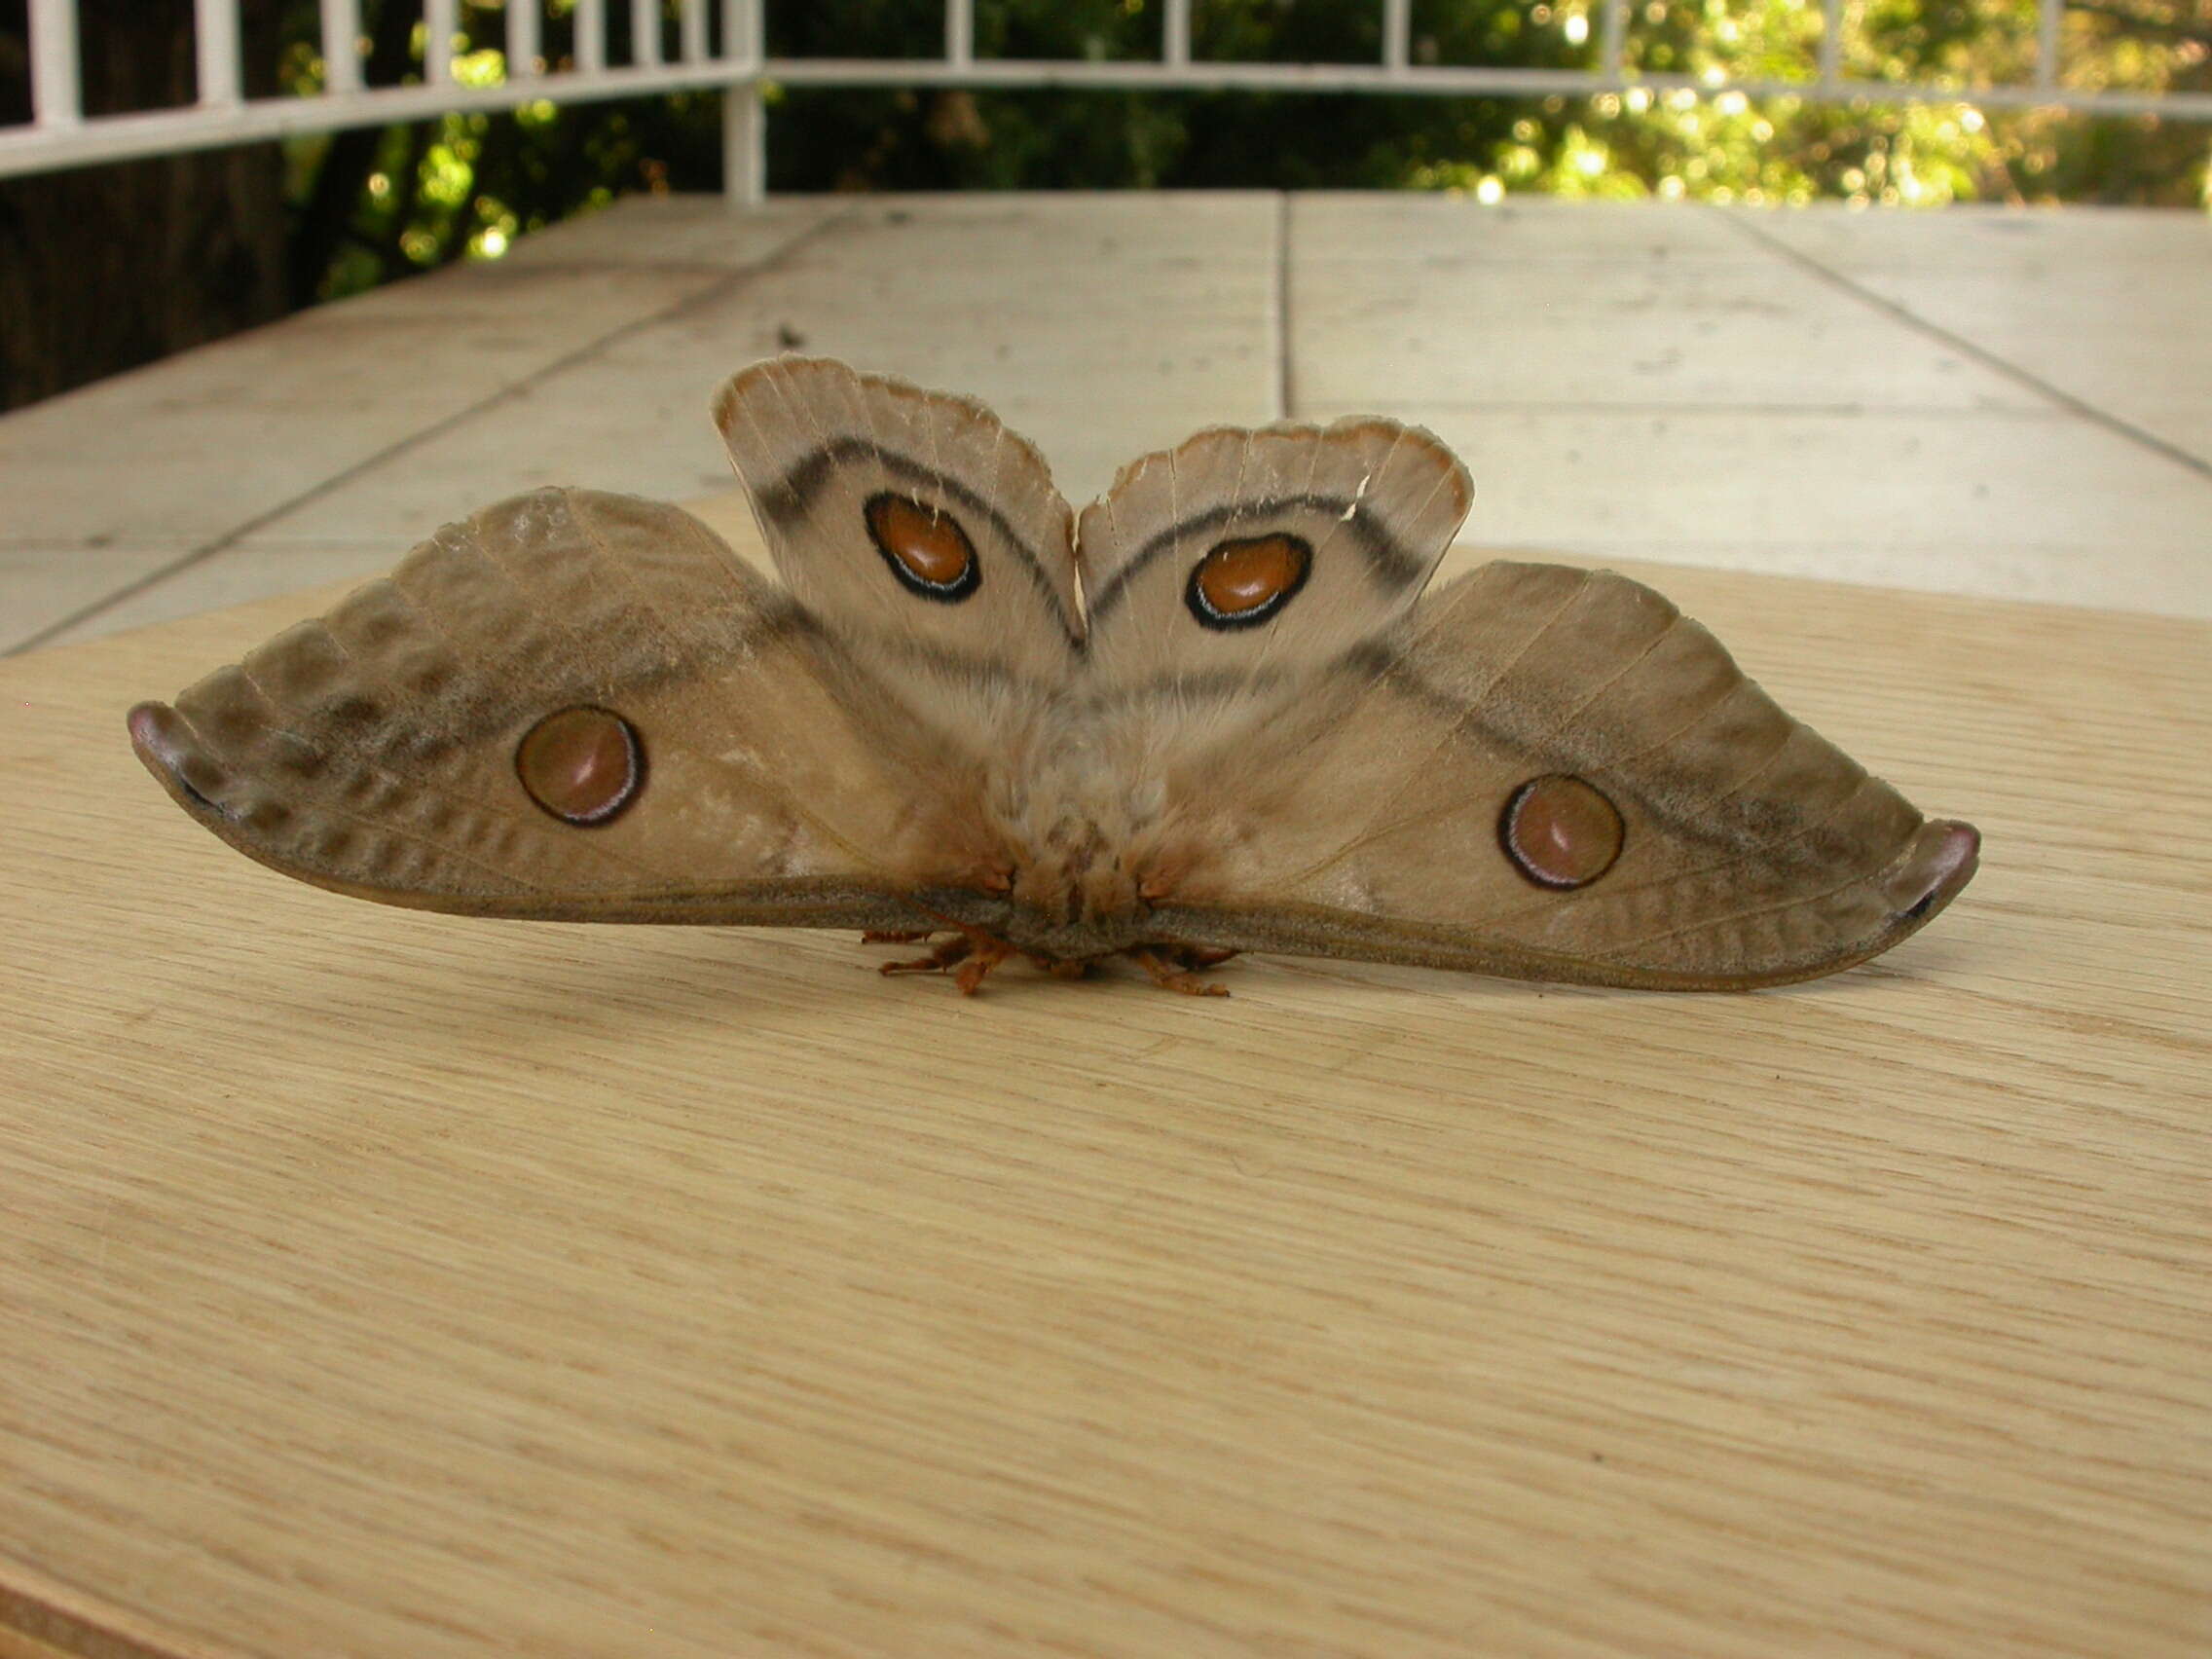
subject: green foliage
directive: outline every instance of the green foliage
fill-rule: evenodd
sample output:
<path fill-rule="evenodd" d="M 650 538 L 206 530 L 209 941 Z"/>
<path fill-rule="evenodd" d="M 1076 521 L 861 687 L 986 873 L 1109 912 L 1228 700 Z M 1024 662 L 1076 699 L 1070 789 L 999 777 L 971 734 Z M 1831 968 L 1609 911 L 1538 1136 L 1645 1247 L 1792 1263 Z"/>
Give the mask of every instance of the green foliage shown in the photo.
<path fill-rule="evenodd" d="M 1461 190 L 1491 202 L 1511 193 L 1793 203 L 1830 197 L 1863 204 L 1922 204 L 1974 199 L 2208 205 L 2206 127 L 2150 116 L 2095 120 L 1977 105 L 1973 91 L 2033 78 L 2037 28 L 2034 0 L 1845 0 L 1839 57 L 1850 76 L 1957 89 L 1956 103 L 1822 105 L 1798 96 L 1657 91 L 1523 99 L 1252 92 L 786 89 L 771 94 L 770 185 L 785 191 L 1051 188 L 1358 187 Z M 296 141 L 292 173 L 304 222 L 320 213 L 328 257 L 313 284 L 330 296 L 461 257 L 497 257 L 517 234 L 633 191 L 719 187 L 719 96 L 706 92 L 612 106 L 530 104 L 509 115 L 457 115 L 382 133 L 367 150 L 323 136 Z M 1823 21 L 1820 0 L 1634 0 L 1624 53 L 1632 73 L 1789 85 L 1817 76 Z M 2069 86 L 2200 91 L 2212 86 L 2212 0 L 2076 0 L 2063 17 L 2061 75 Z M 1602 0 L 1414 0 L 1414 60 L 1585 70 L 1598 62 Z M 1373 62 L 1381 56 L 1381 0 L 1196 0 L 1193 50 L 1198 59 Z M 1161 0 L 976 0 L 977 51 L 988 58 L 1151 59 L 1161 53 Z M 771 0 L 769 50 L 778 56 L 936 56 L 942 52 L 941 0 Z M 466 85 L 500 80 L 503 0 L 464 5 L 454 74 Z M 394 0 L 365 0 L 388 80 L 420 79 L 424 41 Z M 305 92 L 320 82 L 313 7 L 295 0 L 287 83 Z M 556 65 L 571 57 L 572 0 L 554 0 L 545 53 Z M 615 62 L 629 34 L 628 0 L 609 0 Z M 634 0 L 658 5 L 673 48 L 674 0 Z"/>
<path fill-rule="evenodd" d="M 335 298 L 462 258 L 498 258 L 517 236 L 633 192 L 719 188 L 719 93 L 699 92 L 623 103 L 560 105 L 541 99 L 499 113 L 461 113 L 367 134 L 316 134 L 289 144 L 296 240 L 317 255 L 295 282 L 298 299 Z M 366 0 L 361 10 L 371 42 L 366 77 L 370 85 L 420 83 L 425 44 L 419 6 Z M 506 76 L 502 0 L 464 5 L 450 56 L 454 80 L 463 86 L 498 85 Z M 294 5 L 283 78 L 296 92 L 317 90 L 323 78 L 316 8 Z M 572 64 L 573 0 L 553 0 L 543 38 L 544 56 L 554 67 Z M 611 39 L 628 42 L 629 19 L 624 0 L 608 6 Z M 668 52 L 676 51 L 670 6 Z"/>

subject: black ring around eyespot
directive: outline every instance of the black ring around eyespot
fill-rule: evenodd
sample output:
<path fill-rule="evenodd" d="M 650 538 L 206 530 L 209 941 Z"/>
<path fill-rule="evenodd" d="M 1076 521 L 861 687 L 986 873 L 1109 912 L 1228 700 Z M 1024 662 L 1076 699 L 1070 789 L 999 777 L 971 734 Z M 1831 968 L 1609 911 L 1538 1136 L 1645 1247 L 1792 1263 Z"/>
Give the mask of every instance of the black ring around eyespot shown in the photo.
<path fill-rule="evenodd" d="M 960 573 L 947 581 L 934 581 L 915 572 L 887 543 L 877 529 L 878 508 L 899 505 L 923 510 L 919 501 L 887 490 L 872 497 L 864 504 L 864 523 L 871 543 L 897 579 L 909 591 L 937 603 L 953 604 L 968 598 L 980 584 L 980 560 L 964 527 L 955 519 L 945 516 L 967 551 L 968 559 Z"/>
<path fill-rule="evenodd" d="M 948 582 L 934 582 L 916 574 L 887 548 L 877 544 L 877 550 L 900 582 L 911 592 L 939 603 L 953 604 L 964 600 L 978 588 L 980 575 L 978 564 L 972 560 L 960 575 Z"/>
<path fill-rule="evenodd" d="M 1228 631 L 1262 625 L 1275 616 L 1303 588 L 1311 575 L 1314 560 L 1312 546 L 1302 537 L 1278 532 L 1268 535 L 1231 538 L 1215 544 L 1192 569 L 1186 583 L 1185 604 L 1199 624 L 1215 631 Z M 1261 604 L 1241 611 L 1222 611 L 1212 605 L 1205 596 L 1200 581 L 1209 561 L 1223 549 L 1250 542 L 1274 539 L 1278 536 L 1296 548 L 1301 556 L 1299 567 L 1291 581 Z"/>

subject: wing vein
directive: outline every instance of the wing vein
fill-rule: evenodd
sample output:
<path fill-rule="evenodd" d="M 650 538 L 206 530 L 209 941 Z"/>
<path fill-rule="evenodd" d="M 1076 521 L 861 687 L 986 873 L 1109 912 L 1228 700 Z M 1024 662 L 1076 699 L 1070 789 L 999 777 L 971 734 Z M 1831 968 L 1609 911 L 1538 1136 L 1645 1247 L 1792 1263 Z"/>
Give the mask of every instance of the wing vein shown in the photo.
<path fill-rule="evenodd" d="M 1475 719 L 1488 700 L 1539 640 L 1578 602 L 1595 578 L 1586 571 L 1582 581 L 1505 661 L 1424 754 L 1421 766 L 1408 766 L 1405 777 L 1362 819 L 1360 830 L 1339 849 L 1287 878 L 1286 885 L 1302 884 L 1321 875 L 1357 850 L 1395 830 L 1395 823 L 1377 829 L 1375 822 L 1427 774 L 1428 768 Z"/>

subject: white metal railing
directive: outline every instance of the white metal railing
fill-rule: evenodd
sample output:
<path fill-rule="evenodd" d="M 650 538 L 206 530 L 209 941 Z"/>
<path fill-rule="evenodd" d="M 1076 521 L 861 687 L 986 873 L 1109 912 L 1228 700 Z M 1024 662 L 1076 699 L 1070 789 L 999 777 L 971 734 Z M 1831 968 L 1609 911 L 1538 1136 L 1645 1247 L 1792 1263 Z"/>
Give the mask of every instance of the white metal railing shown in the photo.
<path fill-rule="evenodd" d="M 2029 83 L 1970 88 L 1854 79 L 1841 73 L 1842 0 L 1826 0 L 1815 77 L 1805 80 L 1720 80 L 1639 72 L 1625 58 L 1631 0 L 1601 0 L 1598 66 L 1583 70 L 1417 64 L 1411 60 L 1411 0 L 1380 0 L 1383 50 L 1375 63 L 1274 63 L 1194 59 L 1191 51 L 1191 0 L 1163 0 L 1161 56 L 1156 60 L 1020 60 L 976 56 L 973 0 L 944 0 L 944 55 L 934 59 L 767 58 L 760 0 L 720 0 L 720 50 L 711 49 L 707 0 L 677 0 L 679 55 L 665 57 L 660 6 L 644 0 L 633 6 L 629 63 L 609 64 L 606 0 L 573 0 L 573 67 L 548 67 L 541 56 L 542 0 L 507 0 L 504 81 L 488 87 L 456 83 L 451 63 L 460 0 L 424 0 L 425 68 L 422 84 L 369 89 L 361 79 L 359 0 L 319 0 L 326 86 L 312 96 L 243 97 L 238 0 L 195 0 L 199 100 L 188 108 L 87 118 L 81 107 L 77 0 L 29 0 L 32 122 L 0 129 L 0 176 L 322 130 L 412 120 L 455 110 L 505 108 L 543 97 L 583 102 L 702 87 L 724 90 L 728 191 L 742 201 L 764 193 L 763 85 L 1288 90 L 1318 92 L 1512 95 L 1592 94 L 1634 90 L 1842 101 L 1972 103 L 1984 106 L 2051 106 L 2096 114 L 2156 112 L 2170 118 L 2212 121 L 2212 93 L 2069 89 L 2058 81 L 2059 26 L 2065 0 L 2040 0 L 2036 72 Z"/>

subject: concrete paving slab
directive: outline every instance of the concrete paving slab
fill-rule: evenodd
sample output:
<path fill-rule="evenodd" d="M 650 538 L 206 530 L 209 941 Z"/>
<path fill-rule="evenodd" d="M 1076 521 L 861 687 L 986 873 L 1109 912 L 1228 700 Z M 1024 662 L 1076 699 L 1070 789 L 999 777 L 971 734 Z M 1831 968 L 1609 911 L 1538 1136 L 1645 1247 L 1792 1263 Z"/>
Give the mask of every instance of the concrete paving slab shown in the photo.
<path fill-rule="evenodd" d="M 856 199 L 848 197 L 789 197 L 743 208 L 719 196 L 644 196 L 626 197 L 600 210 L 520 237 L 497 264 L 468 267 L 470 271 L 582 265 L 644 268 L 687 265 L 735 268 L 755 265 L 824 221 L 855 209 Z"/>
<path fill-rule="evenodd" d="M 1159 198 L 1142 213 L 1119 199 L 925 197 L 842 217 L 766 271 L 506 396 L 424 445 L 372 467 L 244 538 L 246 547 L 386 541 L 397 550 L 482 503 L 547 483 L 577 483 L 672 499 L 728 487 L 731 472 L 706 412 L 715 387 L 736 368 L 786 348 L 820 352 L 981 398 L 1045 450 L 1063 488 L 1080 500 L 1108 483 L 1119 464 L 1208 423 L 1269 421 L 1277 415 L 1273 322 L 1275 198 L 1250 195 Z"/>
<path fill-rule="evenodd" d="M 53 632 L 41 645 L 61 645 L 342 580 L 364 581 L 390 570 L 409 549 L 380 542 L 356 544 L 276 543 L 225 548 L 131 591 L 92 615 Z"/>
<path fill-rule="evenodd" d="M 1947 336 L 1784 242 L 1774 227 L 1830 254 L 1863 246 L 1868 271 L 1933 273 L 1913 279 L 1954 298 L 1983 287 L 1982 315 L 2066 305 L 2071 288 L 2039 286 L 2055 270 L 2084 292 L 2127 270 L 2162 270 L 2178 293 L 2196 277 L 2180 255 L 2191 238 L 2133 215 L 2113 221 L 2117 267 L 2099 263 L 2095 216 L 1786 214 L 1552 203 L 1504 213 L 1464 203 L 1402 209 L 1403 234 L 1388 230 L 1396 201 L 1321 197 L 1295 201 L 1288 284 L 1293 406 L 1303 419 L 1374 411 L 1424 419 L 1464 453 L 1483 490 L 1469 535 L 1613 557 L 1727 565 L 1939 590 L 2212 614 L 2212 570 L 2202 526 L 2212 518 L 2212 477 L 2116 420 L 1997 360 L 2030 326 Z M 2118 324 L 2045 341 L 2045 363 L 2076 363 L 2100 388 L 2126 378 L 2146 336 Z M 2144 386 L 2212 386 L 2187 367 L 2195 345 L 2180 348 L 2175 377 L 2141 376 L 2134 407 L 2149 407 Z M 1995 270 L 1976 269 L 1964 251 L 1987 246 Z M 2044 225 L 2068 225 L 2041 246 Z"/>
<path fill-rule="evenodd" d="M 65 546 L 129 541 L 194 542 L 223 535 L 518 383 L 611 331 L 676 303 L 717 280 L 711 273 L 644 271 L 616 276 L 549 273 L 526 286 L 528 300 L 503 316 L 407 314 L 413 298 L 310 313 L 52 399 L 0 420 L 0 475 L 8 500 L 6 536 L 17 542 Z"/>
<path fill-rule="evenodd" d="M 113 594 L 151 577 L 191 554 L 191 543 L 149 541 L 104 542 L 94 545 L 56 545 L 32 541 L 0 540 L 0 654 L 16 648 L 46 634 Z"/>
<path fill-rule="evenodd" d="M 1936 331 L 1971 345 L 2067 395 L 2212 465 L 2204 431 L 2212 423 L 2212 220 L 2198 214 L 2087 208 L 2059 211 L 1977 211 L 1911 216 L 1928 222 L 1900 228 L 1879 218 L 1824 211 L 1795 214 L 1739 213 L 1732 222 L 1792 250 L 1832 276 Z"/>
<path fill-rule="evenodd" d="M 1785 412 L 1492 409 L 1477 405 L 1414 405 L 1401 413 L 1432 427 L 1464 458 L 1476 480 L 1476 504 L 1462 535 L 1479 543 L 1555 547 L 1583 555 L 1764 571 L 1870 584 L 2194 615 L 2212 615 L 2212 559 L 2207 559 L 2203 482 L 2171 461 L 2071 417 L 1936 414 L 1860 416 Z"/>
<path fill-rule="evenodd" d="M 2046 400 L 1962 352 L 1911 334 L 1796 269 L 1673 261 L 1579 265 L 1494 260 L 1490 253 L 1403 255 L 1382 251 L 1326 260 L 1296 254 L 1291 282 L 1295 397 L 1312 403 L 1465 398 L 1546 405 L 1600 403 L 1797 408 L 2040 409 Z"/>
<path fill-rule="evenodd" d="M 310 313 L 0 419 L 0 651 L 60 632 L 71 638 L 383 568 L 436 526 L 512 492 L 562 481 L 682 499 L 729 485 L 705 402 L 727 372 L 779 349 L 823 352 L 981 397 L 1044 448 L 1072 499 L 1102 489 L 1122 463 L 1206 424 L 1381 411 L 1428 421 L 1466 452 L 1481 488 L 1470 538 L 2194 614 L 2212 613 L 2202 524 L 2212 521 L 2212 229 L 2194 215 L 2118 212 L 1755 213 L 1648 204 L 1516 202 L 1493 208 L 1436 195 L 1124 194 L 787 199 L 749 214 L 717 199 L 641 198 L 522 240 L 503 262 L 459 269 Z"/>
<path fill-rule="evenodd" d="M 1764 263 L 1725 223 L 1693 207 L 1653 202 L 1579 202 L 1523 197 L 1488 206 L 1465 195 L 1376 192 L 1299 192 L 1288 198 L 1288 218 L 1295 246 L 1303 258 L 1464 259 L 1473 253 L 1498 261 L 1628 268 L 1670 262 L 1757 268 Z"/>
<path fill-rule="evenodd" d="M 1719 221 L 1751 224 L 1833 267 L 1904 276 L 1949 273 L 1999 273 L 2031 279 L 2053 271 L 2128 267 L 2202 271 L 2212 227 L 2203 214 L 2169 209 L 2085 205 L 2026 207 L 1965 203 L 1935 210 L 1855 210 L 1842 203 L 1821 203 L 1794 209 L 1732 207 L 1701 210 Z"/>

